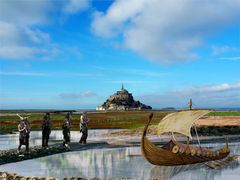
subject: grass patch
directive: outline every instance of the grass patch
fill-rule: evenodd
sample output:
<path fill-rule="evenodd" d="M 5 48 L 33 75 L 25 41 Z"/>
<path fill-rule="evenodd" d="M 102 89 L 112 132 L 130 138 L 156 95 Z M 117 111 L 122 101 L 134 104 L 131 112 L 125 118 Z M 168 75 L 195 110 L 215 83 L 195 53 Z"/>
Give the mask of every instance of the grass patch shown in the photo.
<path fill-rule="evenodd" d="M 96 112 L 88 114 L 90 120 L 89 125 L 89 129 L 103 129 L 108 128 L 133 129 L 141 127 L 145 125 L 151 112 L 152 111 L 123 111 L 121 112 Z M 0 116 L 0 132 L 8 132 L 17 131 L 17 126 L 20 120 L 17 116 L 13 115 L 11 116 Z M 31 114 L 29 119 L 31 126 L 31 130 L 40 130 L 44 113 Z M 62 125 L 64 118 L 64 114 L 51 114 L 52 126 L 52 130 L 62 130 Z M 72 130 L 79 130 L 79 123 L 80 115 L 72 114 Z M 154 112 L 154 116 L 152 122 L 153 124 L 157 124 L 168 112 L 164 112 Z M 23 115 L 28 117 L 28 114 Z"/>
<path fill-rule="evenodd" d="M 201 127 L 198 127 L 197 129 L 198 135 L 209 136 L 215 136 L 232 135 L 239 135 L 240 133 L 240 126 L 205 126 Z M 191 134 L 195 134 L 195 131 L 192 127 L 191 132 Z"/>
<path fill-rule="evenodd" d="M 128 129 L 136 129 L 144 126 L 146 123 L 151 112 L 154 114 L 153 119 L 151 123 L 153 125 L 157 125 L 161 119 L 165 116 L 171 112 L 157 111 L 123 111 L 119 112 L 92 112 L 88 114 L 90 120 L 89 125 L 89 129 L 109 129 L 113 128 Z M 8 113 L 13 115 L 4 115 L 0 116 L 0 132 L 5 132 L 9 133 L 13 131 L 17 131 L 17 126 L 20 120 L 15 114 L 16 112 L 12 111 Z M 29 119 L 33 130 L 41 130 L 41 126 L 44 113 L 38 112 L 27 112 L 20 115 L 27 116 L 31 115 Z M 51 113 L 52 125 L 52 130 L 62 130 L 62 125 L 64 118 L 64 114 L 55 113 Z M 212 116 L 240 116 L 240 112 L 222 111 L 217 111 L 215 112 L 211 112 L 207 115 Z M 74 114 L 72 116 L 72 130 L 79 130 L 79 123 L 80 115 Z M 230 132 L 227 126 L 227 130 L 225 129 L 221 130 L 212 128 L 211 133 L 216 133 L 221 131 L 226 132 Z M 203 134 L 211 131 L 208 129 L 200 130 Z M 236 129 L 234 126 L 234 128 L 230 128 L 233 133 L 235 133 Z M 210 129 L 213 127 L 209 127 Z M 3 112 L 6 113 L 8 112 Z"/>
<path fill-rule="evenodd" d="M 207 115 L 212 116 L 240 116 L 240 112 L 238 111 L 213 111 L 215 112 L 211 112 Z"/>

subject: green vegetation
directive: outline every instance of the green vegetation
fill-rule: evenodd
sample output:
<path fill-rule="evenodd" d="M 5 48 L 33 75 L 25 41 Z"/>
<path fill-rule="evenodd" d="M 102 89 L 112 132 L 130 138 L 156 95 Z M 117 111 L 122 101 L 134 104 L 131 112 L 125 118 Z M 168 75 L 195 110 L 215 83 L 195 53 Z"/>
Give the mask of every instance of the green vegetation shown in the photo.
<path fill-rule="evenodd" d="M 146 123 L 151 112 L 149 111 L 125 111 L 121 112 L 92 112 L 88 114 L 90 121 L 88 126 L 92 129 L 98 129 L 113 128 L 132 129 L 136 128 L 141 127 Z M 11 112 L 11 117 L 10 115 L 0 116 L 0 132 L 7 132 L 9 133 L 17 130 L 17 126 L 20 121 L 18 117 L 14 115 L 14 112 Z M 40 130 L 41 128 L 42 119 L 45 113 L 37 113 L 32 113 L 29 119 L 31 126 L 32 130 Z M 57 114 L 51 113 L 52 124 L 52 128 L 56 130 L 63 129 L 61 128 L 64 118 L 64 114 Z M 79 123 L 80 115 L 76 114 L 72 114 L 72 130 L 79 130 Z M 153 124 L 156 124 L 168 113 L 159 111 L 154 113 Z M 20 115 L 26 116 L 30 115 L 28 113 Z"/>
<path fill-rule="evenodd" d="M 211 112 L 207 115 L 212 116 L 240 116 L 240 111 L 213 111 L 215 112 Z"/>
<path fill-rule="evenodd" d="M 158 111 L 123 111 L 119 112 L 89 112 L 88 114 L 90 121 L 88 126 L 92 129 L 118 128 L 127 129 L 135 129 L 141 127 L 145 125 L 151 112 L 155 113 L 154 114 L 153 119 L 151 124 L 155 125 L 158 124 L 161 119 L 170 112 Z M 14 111 L 1 111 L 2 115 L 0 117 L 0 132 L 10 133 L 17 130 L 17 126 L 19 122 L 19 118 L 14 113 L 18 113 L 23 116 L 30 116 L 29 120 L 31 124 L 33 130 L 40 130 L 41 128 L 42 119 L 44 115 L 44 113 L 40 111 L 18 111 L 20 112 Z M 55 113 L 51 112 L 52 125 L 52 129 L 57 130 L 62 130 L 62 123 L 64 119 L 64 114 Z M 212 112 L 207 115 L 212 116 L 240 116 L 240 112 L 236 112 L 224 111 L 220 112 L 216 111 L 217 112 Z M 79 124 L 80 114 L 72 114 L 72 130 L 79 130 Z M 204 134 L 205 133 L 210 132 L 209 128 L 213 128 L 210 133 L 220 132 L 222 130 L 211 127 L 206 127 L 201 130 L 200 128 L 200 133 Z M 235 132 L 235 128 L 232 128 L 231 132 Z M 225 130 L 229 132 L 231 130 Z"/>
<path fill-rule="evenodd" d="M 215 136 L 232 135 L 239 135 L 240 133 L 240 126 L 205 126 L 201 127 L 198 127 L 197 129 L 198 135 L 209 136 Z M 191 134 L 195 134 L 195 131 L 192 127 L 191 132 Z"/>

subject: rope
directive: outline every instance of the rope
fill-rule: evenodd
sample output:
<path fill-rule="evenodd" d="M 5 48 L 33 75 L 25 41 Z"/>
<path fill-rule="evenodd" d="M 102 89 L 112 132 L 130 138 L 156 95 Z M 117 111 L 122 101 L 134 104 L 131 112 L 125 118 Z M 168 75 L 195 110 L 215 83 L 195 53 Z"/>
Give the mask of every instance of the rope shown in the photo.
<path fill-rule="evenodd" d="M 194 127 L 197 138 L 199 146 L 200 148 L 201 146 L 199 138 L 196 127 L 195 125 Z"/>
<path fill-rule="evenodd" d="M 172 133 L 172 137 L 175 142 L 176 140 L 174 136 L 174 134 L 175 133 L 171 132 Z"/>

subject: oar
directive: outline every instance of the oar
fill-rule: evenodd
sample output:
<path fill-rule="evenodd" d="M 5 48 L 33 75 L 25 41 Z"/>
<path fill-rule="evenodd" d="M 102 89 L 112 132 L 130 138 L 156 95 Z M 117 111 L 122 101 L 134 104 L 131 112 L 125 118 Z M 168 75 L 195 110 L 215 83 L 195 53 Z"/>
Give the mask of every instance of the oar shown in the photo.
<path fill-rule="evenodd" d="M 208 167 L 213 169 L 222 168 L 229 164 L 231 162 L 235 160 L 240 157 L 240 154 L 235 154 L 226 158 L 225 159 L 212 161 L 205 163 L 206 167 L 207 165 Z"/>

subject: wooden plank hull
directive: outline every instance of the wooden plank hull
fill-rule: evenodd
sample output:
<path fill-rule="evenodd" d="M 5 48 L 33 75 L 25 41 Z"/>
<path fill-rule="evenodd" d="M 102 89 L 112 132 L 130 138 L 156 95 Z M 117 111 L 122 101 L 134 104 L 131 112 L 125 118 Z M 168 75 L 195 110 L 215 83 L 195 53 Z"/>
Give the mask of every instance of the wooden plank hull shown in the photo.
<path fill-rule="evenodd" d="M 210 161 L 218 160 L 227 157 L 230 151 L 229 151 L 228 147 L 226 147 L 222 148 L 217 151 L 213 152 L 214 151 L 204 151 L 207 153 L 203 154 L 196 154 L 184 152 L 177 151 L 179 152 L 173 152 L 173 151 L 172 147 L 176 144 L 172 141 L 171 141 L 164 146 L 163 147 L 159 147 L 153 144 L 146 136 L 146 132 L 149 124 L 151 120 L 152 116 L 150 116 L 149 121 L 145 127 L 144 130 L 142 137 L 141 144 L 141 148 L 142 154 L 145 158 L 146 160 L 152 164 L 162 166 L 162 165 L 167 166 L 183 165 L 192 164 Z M 199 151 L 199 148 L 195 147 L 191 147 L 192 149 L 194 148 Z M 191 153 L 191 148 L 190 151 Z"/>

